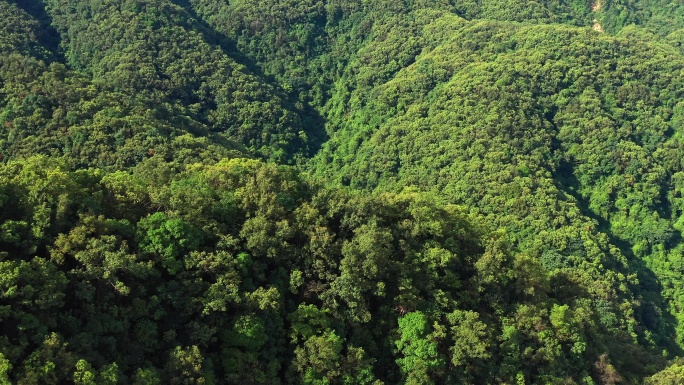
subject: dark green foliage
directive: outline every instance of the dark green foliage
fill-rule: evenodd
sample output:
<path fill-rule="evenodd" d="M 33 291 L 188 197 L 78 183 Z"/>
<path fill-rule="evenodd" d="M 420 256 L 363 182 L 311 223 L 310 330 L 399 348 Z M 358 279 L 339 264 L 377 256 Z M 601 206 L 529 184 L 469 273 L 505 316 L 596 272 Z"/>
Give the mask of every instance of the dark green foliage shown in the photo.
<path fill-rule="evenodd" d="M 23 202 L 59 202 L 48 215 L 21 210 L 2 223 L 26 223 L 36 233 L 26 241 L 37 246 L 26 254 L 4 253 L 2 263 L 3 336 L 0 347 L 13 367 L 4 370 L 10 379 L 22 383 L 56 383 L 74 378 L 78 383 L 274 383 L 371 383 L 375 381 L 417 383 L 469 383 L 474 377 L 497 383 L 521 374 L 531 379 L 572 376 L 576 366 L 590 368 L 596 352 L 629 346 L 645 358 L 649 354 L 621 336 L 620 328 L 600 326 L 600 316 L 580 300 L 563 305 L 549 298 L 548 273 L 526 256 L 511 252 L 498 236 L 472 226 L 472 220 L 454 206 L 440 206 L 430 197 L 414 192 L 372 195 L 316 187 L 300 179 L 291 169 L 239 158 L 211 166 L 193 165 L 183 171 L 155 177 L 168 182 L 154 186 L 134 186 L 154 156 L 124 178 L 122 172 L 70 171 L 41 157 L 2 165 L 0 173 L 13 183 L 2 190 Z M 203 197 L 175 204 L 191 191 L 177 188 L 193 180 Z M 39 226 L 42 215 L 64 217 L 61 227 Z M 50 190 L 38 182 L 47 175 L 51 177 Z M 85 203 L 78 192 L 89 191 L 90 198 Z M 133 208 L 125 202 L 149 202 Z M 134 195 L 120 195 L 115 191 L 129 191 Z"/>
<path fill-rule="evenodd" d="M 179 256 L 183 255 L 195 250 L 199 247 L 201 240 L 201 233 L 191 225 L 180 219 L 170 219 L 163 213 L 157 212 L 139 221 L 137 225 L 138 234 L 137 241 L 139 249 L 143 252 L 151 254 L 157 257 L 161 258 L 161 265 L 171 274 L 175 274 L 184 269 L 182 261 L 178 260 Z"/>
<path fill-rule="evenodd" d="M 0 96 L 4 101 L 0 116 L 0 151 L 7 157 L 23 156 L 38 152 L 58 156 L 66 155 L 79 165 L 116 166 L 131 166 L 153 153 L 161 152 L 172 158 L 190 143 L 175 143 L 173 139 L 186 133 L 212 139 L 208 143 L 192 138 L 215 154 L 212 159 L 223 158 L 234 149 L 279 161 L 291 161 L 310 151 L 315 145 L 313 129 L 304 127 L 299 112 L 268 83 L 231 58 L 188 12 L 169 1 L 131 1 L 120 4 L 47 1 L 45 17 L 49 17 L 55 29 L 47 32 L 60 34 L 65 63 L 48 65 L 43 62 L 54 57 L 40 44 L 41 25 L 16 5 L 3 3 L 0 15 L 9 21 L 1 30 L 3 59 L 0 63 Z"/>
<path fill-rule="evenodd" d="M 682 169 L 680 147 L 678 105 L 684 86 L 678 75 L 684 66 L 680 53 L 667 45 L 635 39 L 626 28 L 620 37 L 604 36 L 591 30 L 549 25 L 517 25 L 490 21 L 469 22 L 452 15 L 442 15 L 422 27 L 423 50 L 414 63 L 369 83 L 358 83 L 365 73 L 377 75 L 378 63 L 360 60 L 334 93 L 329 105 L 340 103 L 341 109 L 330 109 L 331 138 L 311 163 L 314 174 L 334 183 L 356 188 L 400 191 L 408 186 L 419 186 L 485 216 L 492 226 L 505 228 L 515 244 L 552 272 L 546 295 L 569 306 L 600 314 L 601 327 L 625 327 L 641 343 L 676 354 L 679 350 L 671 338 L 677 325 L 669 311 L 679 318 L 677 282 L 683 282 L 674 268 L 680 237 L 677 222 L 680 215 L 675 184 Z M 520 358 L 538 363 L 555 360 L 559 349 L 577 354 L 568 364 L 585 354 L 583 337 L 568 335 L 564 348 L 539 339 L 535 356 L 527 356 L 515 344 L 511 345 Z M 642 359 L 624 357 L 611 363 L 620 371 Z M 514 336 L 530 332 L 530 323 L 515 326 Z M 378 56 L 374 60 L 392 66 L 394 56 Z M 630 325 L 627 314 L 633 311 L 640 326 Z M 491 280 L 503 278 L 498 267 L 491 271 Z M 657 277 L 669 277 L 661 283 L 668 289 L 661 291 Z M 623 298 L 605 308 L 608 298 Z M 500 300 L 505 294 L 494 291 L 491 297 Z M 530 296 L 540 291 L 529 283 Z"/>
<path fill-rule="evenodd" d="M 7 0 L 0 5 L 0 384 L 432 384 L 680 384 L 684 342 L 683 195 L 684 49 L 682 4 L 661 0 L 440 0 L 262 0 L 127 0 L 123 1 Z"/>

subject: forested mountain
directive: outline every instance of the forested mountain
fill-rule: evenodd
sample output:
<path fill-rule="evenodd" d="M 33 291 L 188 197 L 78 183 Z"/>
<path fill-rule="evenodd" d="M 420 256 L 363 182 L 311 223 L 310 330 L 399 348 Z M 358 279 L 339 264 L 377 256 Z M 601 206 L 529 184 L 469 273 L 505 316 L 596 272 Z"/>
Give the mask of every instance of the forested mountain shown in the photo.
<path fill-rule="evenodd" d="M 0 384 L 596 384 L 683 384 L 684 377 L 684 4 L 661 0 L 393 0 L 0 0 Z"/>

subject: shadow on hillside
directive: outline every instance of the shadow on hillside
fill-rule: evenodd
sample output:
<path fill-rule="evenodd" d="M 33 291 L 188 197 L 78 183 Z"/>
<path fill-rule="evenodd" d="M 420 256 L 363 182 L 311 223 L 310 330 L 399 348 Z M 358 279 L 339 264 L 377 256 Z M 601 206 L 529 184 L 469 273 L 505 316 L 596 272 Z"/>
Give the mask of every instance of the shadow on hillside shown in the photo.
<path fill-rule="evenodd" d="M 676 319 L 669 311 L 669 304 L 662 294 L 663 287 L 659 278 L 647 265 L 644 260 L 635 255 L 629 242 L 616 236 L 611 231 L 610 223 L 590 209 L 588 200 L 581 196 L 578 191 L 579 187 L 579 182 L 574 174 L 572 165 L 564 161 L 554 175 L 554 179 L 562 190 L 575 198 L 582 214 L 598 223 L 598 231 L 604 232 L 608 236 L 610 244 L 618 247 L 621 252 L 629 260 L 629 270 L 621 272 L 626 275 L 636 273 L 639 283 L 631 289 L 639 303 L 635 310 L 635 317 L 643 327 L 661 338 L 657 341 L 659 349 L 666 349 L 670 354 L 681 355 L 683 350 L 676 344 Z M 640 337 L 644 337 L 644 331 L 636 330 Z M 653 354 L 661 354 L 654 346 Z M 645 347 L 648 344 L 641 341 Z"/>
<path fill-rule="evenodd" d="M 273 87 L 284 102 L 284 106 L 288 111 L 295 112 L 300 118 L 307 137 L 306 141 L 291 149 L 289 155 L 301 154 L 308 158 L 316 154 L 324 143 L 329 139 L 325 127 L 325 119 L 318 111 L 307 103 L 297 109 L 298 99 L 297 90 L 289 93 L 281 87 L 273 76 L 267 75 L 259 65 L 240 51 L 235 43 L 228 37 L 216 30 L 199 15 L 188 0 L 169 0 L 183 9 L 198 23 L 200 33 L 205 41 L 209 44 L 217 46 L 227 55 L 240 64 L 245 66 L 252 74 Z"/>
<path fill-rule="evenodd" d="M 64 62 L 65 60 L 61 51 L 60 48 L 61 37 L 58 31 L 52 27 L 52 20 L 50 16 L 46 11 L 44 0 L 10 0 L 34 18 L 40 23 L 42 30 L 40 34 L 37 38 L 39 43 L 50 51 L 56 61 Z"/>

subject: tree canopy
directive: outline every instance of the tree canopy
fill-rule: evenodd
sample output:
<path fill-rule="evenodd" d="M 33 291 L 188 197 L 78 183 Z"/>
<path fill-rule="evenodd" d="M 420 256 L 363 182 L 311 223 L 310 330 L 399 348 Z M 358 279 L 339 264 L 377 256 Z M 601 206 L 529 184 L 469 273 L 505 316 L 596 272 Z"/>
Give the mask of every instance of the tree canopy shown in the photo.
<path fill-rule="evenodd" d="M 517 384 L 680 384 L 684 343 L 684 218 L 684 49 L 684 5 L 662 0 L 377 0 L 92 0 L 0 0 L 0 269 L 0 384 Z"/>

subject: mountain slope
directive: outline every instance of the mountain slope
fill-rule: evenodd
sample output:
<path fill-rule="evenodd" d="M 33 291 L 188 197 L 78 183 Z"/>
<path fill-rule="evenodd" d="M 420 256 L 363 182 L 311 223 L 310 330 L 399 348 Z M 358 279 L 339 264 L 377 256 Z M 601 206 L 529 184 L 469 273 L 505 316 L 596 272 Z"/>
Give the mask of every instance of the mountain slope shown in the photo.
<path fill-rule="evenodd" d="M 670 309 L 660 292 L 653 274 L 670 276 L 664 292 L 672 304 L 680 301 L 676 289 L 682 278 L 661 264 L 679 255 L 679 203 L 677 181 L 682 170 L 679 116 L 683 85 L 678 75 L 684 64 L 680 53 L 668 45 L 603 35 L 587 29 L 556 26 L 528 26 L 497 22 L 468 22 L 448 14 L 424 26 L 422 37 L 437 42 L 389 80 L 375 86 L 341 87 L 331 103 L 339 102 L 329 120 L 337 123 L 330 140 L 312 161 L 313 175 L 355 188 L 399 191 L 407 186 L 419 186 L 455 203 L 463 204 L 486 216 L 491 224 L 506 228 L 520 249 L 540 259 L 553 277 L 575 280 L 580 282 L 596 313 L 605 313 L 605 301 L 621 297 L 623 313 L 615 313 L 626 329 L 634 329 L 641 342 L 659 344 L 675 352 L 673 323 L 661 315 Z M 374 56 L 382 65 L 367 59 L 350 64 L 350 84 L 393 62 L 394 56 Z M 556 293 L 555 299 L 569 304 L 585 301 L 575 294 Z M 627 312 L 637 317 L 630 327 Z"/>
<path fill-rule="evenodd" d="M 8 103 L 5 108 L 4 154 L 11 157 L 29 153 L 18 148 L 26 147 L 55 155 L 66 154 L 80 164 L 129 166 L 143 159 L 147 150 L 159 147 L 168 138 L 187 133 L 200 137 L 215 136 L 214 143 L 235 142 L 245 146 L 243 152 L 286 162 L 308 153 L 316 146 L 316 130 L 303 128 L 300 112 L 271 86 L 229 57 L 192 16 L 172 3 L 163 1 L 148 4 L 132 2 L 122 4 L 102 3 L 92 8 L 83 2 L 48 2 L 45 14 L 61 37 L 60 45 L 66 59 L 49 55 L 59 47 L 47 45 L 40 22 L 17 5 L 3 4 L 3 11 L 10 20 L 19 20 L 4 26 L 7 39 L 6 52 L 21 54 L 34 64 L 20 64 L 39 72 L 48 72 L 46 61 L 68 66 L 57 77 L 57 81 L 92 84 L 88 92 L 83 89 L 86 85 L 63 85 L 75 98 L 97 104 L 77 107 L 65 95 L 46 92 L 44 104 L 31 106 L 31 114 L 40 110 L 43 120 L 33 121 L 22 114 L 20 106 Z M 24 103 L 24 94 L 13 88 L 13 61 L 22 60 L 14 56 L 3 67 L 8 68 L 5 93 L 17 103 Z M 73 147 L 85 142 L 92 150 L 109 154 L 110 159 L 97 159 L 98 155 L 73 153 Z M 122 159 L 112 159 L 122 141 L 131 142 L 134 149 Z M 17 125 L 28 124 L 19 135 L 9 130 L 16 118 L 25 118 L 29 122 L 18 121 Z M 116 106 L 103 116 L 105 128 L 97 128 L 99 123 L 92 113 Z M 88 129 L 73 127 L 71 122 L 82 123 L 87 119 L 96 124 Z M 32 87 L 46 88 L 36 76 L 31 75 Z M 54 138 L 56 130 L 67 131 L 66 138 Z M 102 137 L 119 138 L 116 143 L 101 143 L 108 140 Z M 73 114 L 69 122 L 64 122 L 63 114 Z M 33 131 L 26 143 L 22 137 Z M 16 87 L 25 87 L 27 82 L 23 81 Z M 111 99 L 106 102 L 92 99 Z M 109 119 L 120 119 L 115 124 Z M 234 144 L 228 148 L 240 147 Z"/>
<path fill-rule="evenodd" d="M 683 120 L 684 66 L 678 5 L 655 1 L 443 1 L 131 0 L 121 1 L 0 2 L 0 53 L 0 321 L 0 379 L 22 383 L 102 383 L 513 384 L 610 384 L 677 379 L 684 341 L 682 254 L 684 166 Z M 291 168 L 240 157 L 300 165 Z"/>

